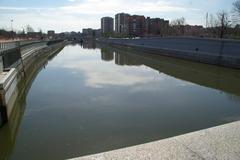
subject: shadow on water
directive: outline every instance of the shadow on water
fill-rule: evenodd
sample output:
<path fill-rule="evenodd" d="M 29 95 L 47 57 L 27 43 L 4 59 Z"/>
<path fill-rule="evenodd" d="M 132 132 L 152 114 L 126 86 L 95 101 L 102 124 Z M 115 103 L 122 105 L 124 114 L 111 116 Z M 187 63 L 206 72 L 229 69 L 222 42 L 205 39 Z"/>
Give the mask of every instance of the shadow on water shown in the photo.
<path fill-rule="evenodd" d="M 34 65 L 30 66 L 32 67 L 25 68 L 25 74 L 26 76 L 23 75 L 23 73 L 19 73 L 18 77 L 20 77 L 20 80 L 17 86 L 16 92 L 18 96 L 13 105 L 14 105 L 12 113 L 7 124 L 6 124 L 1 128 L 0 129 L 0 160 L 10 159 L 11 154 L 13 149 L 15 145 L 16 138 L 18 133 L 19 125 L 20 127 L 22 117 L 24 114 L 26 103 L 26 97 L 29 90 L 30 89 L 33 82 L 40 71 L 47 65 L 48 61 L 49 61 L 55 57 L 63 48 L 61 48 L 55 52 L 49 56 L 48 57 L 48 53 L 46 53 L 38 57 L 37 60 L 33 61 Z"/>
<path fill-rule="evenodd" d="M 115 53 L 115 64 L 120 65 L 137 66 L 144 65 L 162 73 L 166 74 L 173 77 L 196 84 L 207 87 L 223 91 L 232 94 L 230 97 L 236 101 L 240 101 L 239 97 L 240 95 L 240 82 L 239 84 L 240 76 L 240 70 L 205 64 L 188 61 L 169 57 L 157 55 L 152 54 L 144 52 L 138 52 L 132 49 L 121 47 L 102 47 L 101 52 L 102 60 L 106 61 L 113 60 L 114 55 Z"/>

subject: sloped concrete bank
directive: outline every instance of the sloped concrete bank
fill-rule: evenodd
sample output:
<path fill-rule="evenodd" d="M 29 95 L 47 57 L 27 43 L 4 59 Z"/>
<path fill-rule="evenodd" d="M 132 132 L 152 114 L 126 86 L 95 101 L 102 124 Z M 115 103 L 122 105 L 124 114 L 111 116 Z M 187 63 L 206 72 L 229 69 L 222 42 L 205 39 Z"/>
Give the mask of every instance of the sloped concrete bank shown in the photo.
<path fill-rule="evenodd" d="M 25 50 L 21 52 L 21 59 L 18 60 L 12 67 L 7 70 L 6 70 L 0 74 L 0 126 L 7 122 L 9 119 L 12 113 L 15 102 L 17 98 L 21 92 L 17 88 L 18 85 L 23 78 L 29 76 L 27 70 L 34 68 L 35 63 L 42 57 L 50 57 L 53 55 L 65 46 L 65 42 L 61 42 L 56 44 L 50 45 L 45 44 L 41 46 L 35 47 L 36 48 L 33 47 L 27 51 Z"/>
<path fill-rule="evenodd" d="M 0 160 L 5 159 L 10 159 L 12 153 L 15 145 L 17 136 L 22 119 L 22 117 L 24 114 L 26 103 L 26 97 L 31 86 L 38 74 L 51 59 L 52 58 L 58 54 L 62 48 L 60 48 L 54 53 L 55 52 L 50 53 L 51 57 L 47 52 L 38 56 L 37 60 L 34 61 L 34 65 L 31 65 L 31 67 L 25 68 L 25 72 L 27 76 L 21 76 L 20 81 L 19 81 L 15 90 L 18 96 L 17 95 L 13 109 L 9 118 L 8 119 L 7 125 L 5 125 L 1 128 L 0 137 L 0 149 L 1 153 L 0 156 Z"/>
<path fill-rule="evenodd" d="M 227 67 L 235 68 L 240 69 L 240 41 L 234 40 L 221 40 L 193 38 L 177 38 L 153 38 L 131 39 L 101 39 L 97 41 L 101 43 L 108 45 L 112 45 L 116 47 L 122 47 L 134 49 L 138 51 L 145 51 L 152 54 L 155 54 L 177 58 L 203 63 L 217 65 Z"/>

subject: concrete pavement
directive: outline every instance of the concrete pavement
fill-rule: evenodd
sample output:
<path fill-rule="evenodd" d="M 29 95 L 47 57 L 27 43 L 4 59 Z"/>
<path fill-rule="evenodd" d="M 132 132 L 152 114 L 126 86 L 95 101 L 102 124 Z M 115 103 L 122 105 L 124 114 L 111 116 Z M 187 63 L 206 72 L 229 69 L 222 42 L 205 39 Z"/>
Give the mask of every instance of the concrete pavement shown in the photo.
<path fill-rule="evenodd" d="M 207 129 L 186 134 L 166 139 L 148 143 L 126 148 L 111 151 L 98 154 L 92 155 L 76 158 L 70 160 L 136 160 L 198 160 L 205 160 L 203 159 L 212 160 L 240 160 L 240 121 L 235 122 L 219 126 Z"/>

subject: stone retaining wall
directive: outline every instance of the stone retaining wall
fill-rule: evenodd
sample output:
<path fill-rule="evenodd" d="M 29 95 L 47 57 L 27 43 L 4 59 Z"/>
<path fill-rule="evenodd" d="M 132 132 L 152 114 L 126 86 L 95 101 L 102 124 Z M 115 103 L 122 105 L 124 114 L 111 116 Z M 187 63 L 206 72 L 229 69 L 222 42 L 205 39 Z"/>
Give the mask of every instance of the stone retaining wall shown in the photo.
<path fill-rule="evenodd" d="M 208 39 L 178 38 L 161 38 L 151 39 L 145 38 L 143 39 L 106 39 L 98 40 L 98 42 L 116 46 L 121 46 L 133 48 L 137 50 L 145 51 L 149 53 L 156 54 L 178 58 L 204 63 L 217 65 L 234 68 L 240 68 L 240 41 L 230 40 L 218 40 Z"/>

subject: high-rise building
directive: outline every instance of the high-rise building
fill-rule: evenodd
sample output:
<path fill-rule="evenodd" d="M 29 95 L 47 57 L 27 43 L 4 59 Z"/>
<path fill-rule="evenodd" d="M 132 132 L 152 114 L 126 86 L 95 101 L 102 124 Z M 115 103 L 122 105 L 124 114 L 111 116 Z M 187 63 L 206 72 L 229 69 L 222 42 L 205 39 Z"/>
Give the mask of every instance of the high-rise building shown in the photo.
<path fill-rule="evenodd" d="M 55 31 L 53 30 L 48 30 L 47 34 L 49 35 L 47 36 L 54 36 L 55 35 Z"/>
<path fill-rule="evenodd" d="M 55 31 L 53 30 L 48 30 L 47 35 L 49 39 L 53 39 L 55 35 Z"/>
<path fill-rule="evenodd" d="M 133 16 L 129 16 L 128 25 L 129 30 L 129 34 L 130 36 L 134 36 L 135 38 L 135 36 L 140 37 L 144 36 L 146 32 L 146 25 L 145 18 L 144 16 L 136 15 L 131 15 Z"/>
<path fill-rule="evenodd" d="M 163 35 L 167 33 L 167 30 L 169 26 L 169 21 L 163 19 L 157 18 L 153 18 L 147 17 L 146 20 L 146 33 L 150 35 L 161 35 L 159 34 Z"/>
<path fill-rule="evenodd" d="M 109 17 L 105 17 L 101 18 L 101 29 L 102 33 L 112 33 L 113 31 L 113 18 Z"/>
<path fill-rule="evenodd" d="M 115 15 L 115 32 L 123 34 L 128 34 L 129 31 L 128 26 L 129 19 L 130 15 L 125 13 L 119 13 Z"/>
<path fill-rule="evenodd" d="M 85 28 L 83 29 L 82 30 L 82 34 L 84 38 L 88 38 L 89 39 L 93 38 L 93 29 L 91 28 Z"/>

